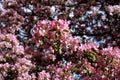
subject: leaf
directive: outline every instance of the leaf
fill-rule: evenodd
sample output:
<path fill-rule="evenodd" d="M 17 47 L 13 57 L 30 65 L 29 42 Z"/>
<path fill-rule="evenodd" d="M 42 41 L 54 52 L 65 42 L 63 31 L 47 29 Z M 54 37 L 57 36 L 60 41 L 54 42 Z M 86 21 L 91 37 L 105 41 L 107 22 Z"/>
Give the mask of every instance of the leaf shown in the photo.
<path fill-rule="evenodd" d="M 113 62 L 113 59 L 109 59 L 108 62 L 109 63 Z"/>
<path fill-rule="evenodd" d="M 67 30 L 62 30 L 65 32 L 70 32 Z"/>
<path fill-rule="evenodd" d="M 91 52 L 85 52 L 85 55 L 88 59 L 89 60 L 93 62 L 97 61 L 96 60 L 96 53 L 93 51 L 89 51 Z"/>
<path fill-rule="evenodd" d="M 43 80 L 47 80 L 46 76 Z"/>
<path fill-rule="evenodd" d="M 5 40 L 5 41 L 9 42 L 10 41 L 7 37 L 6 35 Z"/>
<path fill-rule="evenodd" d="M 60 45 L 59 50 L 59 54 L 62 54 L 62 45 Z"/>
<path fill-rule="evenodd" d="M 76 68 L 76 67 L 72 69 L 74 71 L 72 72 L 79 73 L 80 72 L 79 68 Z"/>
<path fill-rule="evenodd" d="M 70 74 L 69 71 L 66 71 L 64 72 L 66 76 Z"/>
<path fill-rule="evenodd" d="M 117 66 L 119 65 L 119 61 L 117 59 L 113 59 L 113 63 Z"/>
<path fill-rule="evenodd" d="M 43 46 L 44 43 L 42 39 L 40 42 L 41 47 L 42 46 Z"/>

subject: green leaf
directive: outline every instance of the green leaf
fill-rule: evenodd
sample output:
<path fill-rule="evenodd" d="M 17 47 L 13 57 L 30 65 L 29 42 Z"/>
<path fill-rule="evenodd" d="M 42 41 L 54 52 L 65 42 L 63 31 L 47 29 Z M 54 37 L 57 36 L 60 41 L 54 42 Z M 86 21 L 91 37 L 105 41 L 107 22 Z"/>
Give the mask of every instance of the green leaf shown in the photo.
<path fill-rule="evenodd" d="M 96 60 L 96 56 L 97 56 L 96 52 L 92 51 L 88 52 L 85 52 L 85 55 L 88 59 L 89 60 L 93 62 L 97 61 Z"/>
<path fill-rule="evenodd" d="M 70 32 L 67 30 L 62 30 L 65 32 Z"/>
<path fill-rule="evenodd" d="M 69 71 L 66 71 L 64 72 L 66 76 L 70 74 Z"/>
<path fill-rule="evenodd" d="M 45 45 L 44 44 L 43 40 L 41 40 L 40 43 L 41 46 Z"/>
<path fill-rule="evenodd" d="M 108 62 L 109 63 L 113 62 L 113 59 L 109 59 Z"/>
<path fill-rule="evenodd" d="M 46 77 L 42 80 L 47 80 Z"/>
<path fill-rule="evenodd" d="M 119 61 L 117 59 L 113 59 L 113 63 L 117 66 L 119 65 Z"/>
<path fill-rule="evenodd" d="M 6 35 L 5 40 L 5 41 L 9 42 L 10 41 L 7 37 Z"/>
<path fill-rule="evenodd" d="M 73 72 L 78 73 L 80 72 L 79 68 L 73 68 L 73 70 L 72 68 Z"/>

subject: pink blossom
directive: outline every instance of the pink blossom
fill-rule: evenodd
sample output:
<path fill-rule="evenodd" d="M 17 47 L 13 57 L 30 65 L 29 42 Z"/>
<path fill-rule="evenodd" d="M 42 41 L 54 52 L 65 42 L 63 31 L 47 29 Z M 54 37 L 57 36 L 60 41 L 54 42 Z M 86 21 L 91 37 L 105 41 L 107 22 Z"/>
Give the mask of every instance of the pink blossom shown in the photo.
<path fill-rule="evenodd" d="M 0 74 L 0 80 L 4 80 L 4 78 L 2 74 Z"/>
<path fill-rule="evenodd" d="M 64 67 L 66 71 L 72 68 L 72 63 L 70 62 L 68 62 Z"/>
<path fill-rule="evenodd" d="M 20 54 L 24 54 L 24 47 L 22 46 L 16 46 L 14 47 L 13 48 L 13 49 L 16 53 L 20 55 Z"/>
<path fill-rule="evenodd" d="M 13 42 L 13 44 L 17 46 L 18 44 L 19 46 L 19 43 L 15 36 L 11 34 L 7 34 L 6 36 L 8 40 L 11 40 L 9 41 Z"/>
<path fill-rule="evenodd" d="M 9 42 L 3 41 L 1 42 L 0 43 L 0 47 L 12 48 L 12 46 Z"/>
<path fill-rule="evenodd" d="M 79 50 L 83 52 L 84 51 L 89 51 L 93 49 L 97 51 L 98 50 L 98 46 L 93 43 L 84 43 L 86 44 L 81 44 L 81 47 L 80 45 Z"/>
<path fill-rule="evenodd" d="M 40 72 L 39 75 L 38 80 L 42 80 L 47 79 L 45 80 L 50 80 L 50 74 L 44 70 Z"/>
<path fill-rule="evenodd" d="M 64 73 L 63 74 L 63 69 L 61 68 L 57 68 L 55 74 L 56 72 L 56 76 L 59 77 L 63 75 Z"/>
<path fill-rule="evenodd" d="M 0 41 L 4 40 L 5 38 L 4 34 L 0 34 Z"/>
<path fill-rule="evenodd" d="M 108 6 L 107 9 L 110 13 L 110 15 L 114 15 L 112 14 L 114 11 L 114 10 L 113 6 Z"/>
<path fill-rule="evenodd" d="M 92 6 L 90 7 L 93 12 L 93 14 L 97 15 L 96 14 L 98 13 L 99 9 L 98 7 Z"/>
<path fill-rule="evenodd" d="M 101 50 L 102 54 L 109 56 L 111 56 L 115 58 L 120 58 L 120 49 L 116 47 L 115 48 L 111 47 L 107 47 L 109 48 L 103 48 L 105 49 Z"/>
<path fill-rule="evenodd" d="M 120 5 L 116 5 L 112 6 L 111 5 L 107 6 L 106 10 L 108 11 L 110 15 L 119 14 L 120 12 Z"/>
<path fill-rule="evenodd" d="M 68 75 L 68 80 L 74 80 L 74 79 L 71 74 L 69 77 Z"/>

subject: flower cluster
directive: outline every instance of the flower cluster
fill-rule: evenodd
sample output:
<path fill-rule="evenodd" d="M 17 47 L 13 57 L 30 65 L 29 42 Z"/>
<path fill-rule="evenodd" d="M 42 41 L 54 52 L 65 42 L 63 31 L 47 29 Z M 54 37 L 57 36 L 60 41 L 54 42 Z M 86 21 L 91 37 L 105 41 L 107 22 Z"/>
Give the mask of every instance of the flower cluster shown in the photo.
<path fill-rule="evenodd" d="M 0 29 L 0 33 L 4 33 L 8 32 L 11 33 L 17 32 L 17 34 L 20 35 L 19 38 L 22 42 L 26 44 L 26 43 L 31 37 L 31 29 L 36 26 L 37 22 L 37 21 L 42 20 L 48 19 L 49 20 L 57 20 L 62 19 L 71 21 L 70 22 L 70 28 L 73 35 L 74 36 L 80 36 L 84 44 L 84 40 L 85 41 L 92 38 L 94 41 L 95 42 L 99 44 L 101 48 L 106 47 L 109 45 L 114 46 L 119 46 L 120 40 L 117 36 L 119 36 L 119 20 L 118 16 L 114 15 L 114 12 L 118 14 L 119 10 L 119 0 L 115 1 L 111 0 L 107 1 L 99 1 L 101 0 L 96 1 L 78 0 L 62 0 L 57 1 L 51 0 L 27 0 L 1 0 L 0 3 L 0 25 L 2 28 Z M 112 12 L 113 16 L 109 15 L 108 14 L 110 10 L 106 8 L 110 6 L 114 6 L 115 10 L 116 11 Z M 20 32 L 18 32 L 16 31 L 16 27 L 20 27 Z M 113 31 L 118 32 L 117 34 L 115 33 L 113 33 Z M 117 28 L 115 29 L 111 29 L 115 27 Z M 87 35 L 87 37 L 84 37 L 84 35 Z M 112 35 L 117 35 L 115 36 Z M 24 36 L 23 34 L 24 32 Z"/>
<path fill-rule="evenodd" d="M 34 43 L 35 43 L 32 48 L 31 46 L 31 51 L 29 51 L 26 47 L 24 51 L 24 46 L 20 44 L 15 35 L 11 34 L 0 34 L 0 77 L 2 80 L 6 79 L 25 80 L 36 80 L 34 79 L 43 80 L 70 80 L 83 79 L 87 80 L 104 79 L 120 79 L 119 75 L 120 71 L 120 49 L 117 47 L 110 47 L 101 49 L 96 45 L 91 42 L 90 43 L 80 44 L 80 40 L 77 38 L 73 38 L 69 31 L 68 22 L 63 20 L 58 20 L 52 21 L 46 20 L 38 22 L 37 27 L 33 30 L 32 41 Z"/>
<path fill-rule="evenodd" d="M 38 22 L 38 26 L 36 28 L 33 32 L 33 40 L 36 44 L 38 47 L 42 49 L 40 52 L 43 56 L 44 54 L 44 57 L 47 57 L 44 59 L 48 58 L 52 58 L 53 61 L 54 59 L 55 61 L 56 57 L 55 55 L 60 54 L 60 55 L 66 52 L 66 53 L 71 54 L 74 52 L 72 51 L 76 51 L 78 47 L 79 39 L 77 38 L 73 38 L 69 31 L 68 22 L 66 21 L 61 20 L 55 21 L 51 21 L 43 20 L 45 21 Z"/>
<path fill-rule="evenodd" d="M 47 72 L 48 70 L 49 72 L 52 76 L 51 77 L 52 80 L 64 80 L 62 79 L 67 80 L 74 80 L 74 78 L 72 74 L 72 68 L 74 67 L 74 63 L 73 66 L 71 62 L 67 62 L 67 64 L 63 63 L 65 62 L 59 61 L 56 65 L 54 64 L 48 65 L 46 68 Z"/>
<path fill-rule="evenodd" d="M 102 50 L 102 54 L 116 58 L 118 58 L 119 60 L 120 56 L 120 49 L 116 47 L 115 48 L 111 47 L 107 47 L 109 48 L 105 48 Z"/>
<path fill-rule="evenodd" d="M 119 70 L 120 66 L 120 59 L 119 57 L 120 53 L 120 49 L 116 47 L 117 48 L 113 48 L 111 47 L 105 48 L 101 50 L 95 47 L 95 45 L 94 45 L 90 43 L 90 44 L 87 44 L 88 46 L 89 45 L 90 48 L 85 49 L 87 48 L 83 48 L 87 45 L 85 44 L 84 43 L 81 47 L 84 46 L 81 48 L 79 48 L 78 52 L 80 60 L 78 63 L 80 65 L 81 65 L 79 68 L 80 73 L 82 78 L 86 80 L 94 80 L 99 79 L 103 80 L 110 79 L 119 79 L 120 77 L 118 77 L 120 69 Z"/>
<path fill-rule="evenodd" d="M 108 11 L 110 15 L 112 15 L 116 14 L 120 15 L 120 5 L 116 5 L 112 6 L 110 5 L 108 6 L 107 6 L 106 10 Z"/>
<path fill-rule="evenodd" d="M 80 79 L 87 80 L 119 80 L 120 70 L 120 26 L 119 28 L 120 21 L 119 17 L 120 17 L 120 0 L 0 0 L 0 80 L 82 80 Z"/>
<path fill-rule="evenodd" d="M 120 49 L 116 47 L 116 48 L 109 47 L 107 48 L 103 48 L 101 51 L 98 46 L 92 43 L 93 42 L 82 44 L 78 44 L 80 43 L 79 39 L 76 39 L 71 36 L 68 29 L 68 23 L 63 21 L 64 20 L 54 21 L 49 21 L 45 20 L 38 23 L 38 25 L 34 31 L 33 38 L 33 42 L 35 42 L 38 48 L 38 55 L 42 55 L 41 57 L 39 56 L 39 58 L 43 60 L 47 60 L 45 65 L 44 70 L 42 68 L 39 70 L 43 70 L 40 72 L 39 73 L 39 79 L 45 79 L 50 80 L 48 79 L 57 80 L 64 80 L 62 79 L 69 80 L 67 79 L 72 80 L 79 78 L 79 79 L 81 78 L 90 80 L 97 79 L 119 79 L 118 75 L 119 75 L 120 60 L 119 55 L 120 57 Z M 39 64 L 36 65 L 39 66 L 43 65 L 38 60 Z M 50 61 L 51 58 L 52 58 L 53 62 Z M 53 47 L 57 45 L 60 45 L 56 47 Z M 52 56 L 51 57 L 48 55 L 51 55 L 52 53 Z M 75 77 L 75 75 L 78 76 L 80 77 Z M 60 48 L 61 50 L 59 50 Z M 62 46 L 62 49 L 61 48 Z M 48 63 L 49 62 L 49 65 Z"/>
<path fill-rule="evenodd" d="M 24 21 L 24 18 L 15 11 L 13 9 L 9 9 L 7 10 L 2 12 L 2 14 L 0 16 L 0 23 L 1 21 L 0 26 L 0 33 L 7 33 L 5 34 L 10 33 L 15 34 L 15 31 L 19 31 L 17 30 L 21 28 L 20 27 Z"/>
<path fill-rule="evenodd" d="M 28 79 L 30 80 L 34 77 L 31 77 L 35 75 L 31 75 L 29 72 L 34 65 L 32 64 L 30 59 L 31 57 L 31 56 L 24 53 L 24 48 L 23 46 L 19 44 L 19 42 L 14 35 L 10 34 L 0 34 L 0 73 L 1 77 L 0 77 L 2 80 L 7 79 L 22 80 L 26 80 Z"/>

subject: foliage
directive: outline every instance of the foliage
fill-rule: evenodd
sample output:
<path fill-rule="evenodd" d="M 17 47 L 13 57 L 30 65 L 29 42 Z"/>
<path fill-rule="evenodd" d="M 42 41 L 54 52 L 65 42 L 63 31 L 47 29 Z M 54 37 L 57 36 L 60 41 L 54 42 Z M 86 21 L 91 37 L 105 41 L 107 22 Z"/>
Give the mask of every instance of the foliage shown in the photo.
<path fill-rule="evenodd" d="M 119 80 L 120 70 L 120 43 L 119 45 L 120 39 L 120 33 L 119 29 L 120 19 L 120 0 L 115 1 L 111 0 L 97 0 L 99 1 L 91 0 L 1 0 L 0 3 L 0 79 L 3 80 L 81 80 L 79 79 L 88 80 Z"/>

